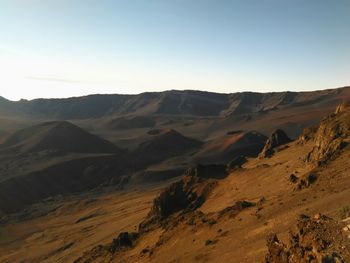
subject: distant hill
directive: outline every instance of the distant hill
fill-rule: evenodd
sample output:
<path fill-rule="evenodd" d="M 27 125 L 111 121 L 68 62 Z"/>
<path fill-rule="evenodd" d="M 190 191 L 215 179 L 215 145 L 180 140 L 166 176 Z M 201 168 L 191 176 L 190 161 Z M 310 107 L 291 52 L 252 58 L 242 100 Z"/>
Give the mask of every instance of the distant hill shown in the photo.
<path fill-rule="evenodd" d="M 231 132 L 224 136 L 215 139 L 208 142 L 204 144 L 200 151 L 194 155 L 194 159 L 198 162 L 205 163 L 222 163 L 224 164 L 228 162 L 232 159 L 241 155 L 251 157 L 256 157 L 260 152 L 263 148 L 267 139 L 266 136 L 254 131 L 245 132 L 243 131 L 238 131 L 236 132 Z"/>
<path fill-rule="evenodd" d="M 149 162 L 166 160 L 168 158 L 188 152 L 189 150 L 198 148 L 202 144 L 197 140 L 186 137 L 180 133 L 172 129 L 164 129 L 162 130 L 152 130 L 148 133 L 149 135 L 148 139 L 140 144 L 134 152 L 135 158 L 141 162 Z"/>
<path fill-rule="evenodd" d="M 2 151 L 20 153 L 25 153 L 47 151 L 61 152 L 90 153 L 115 153 L 120 151 L 115 145 L 97 136 L 93 135 L 78 127 L 66 121 L 55 121 L 51 122 L 47 122 L 43 123 L 23 129 L 15 133 L 6 139 L 4 143 L 0 145 L 0 152 Z"/>
<path fill-rule="evenodd" d="M 270 93 L 243 92 L 228 94 L 223 94 L 208 92 L 187 90 L 183 91 L 148 92 L 137 95 L 93 95 L 63 99 L 47 99 L 23 100 L 15 102 L 0 98 L 0 116 L 9 114 L 14 115 L 63 120 L 97 118 L 112 115 L 122 116 L 131 114 L 141 116 L 156 114 L 154 115 L 160 115 L 218 116 L 224 117 L 245 114 L 260 113 L 272 111 L 288 107 L 296 107 L 307 105 L 310 107 L 317 107 L 318 104 L 326 102 L 332 104 L 333 109 L 343 98 L 350 98 L 350 87 L 343 88 L 308 92 L 276 92 Z"/>

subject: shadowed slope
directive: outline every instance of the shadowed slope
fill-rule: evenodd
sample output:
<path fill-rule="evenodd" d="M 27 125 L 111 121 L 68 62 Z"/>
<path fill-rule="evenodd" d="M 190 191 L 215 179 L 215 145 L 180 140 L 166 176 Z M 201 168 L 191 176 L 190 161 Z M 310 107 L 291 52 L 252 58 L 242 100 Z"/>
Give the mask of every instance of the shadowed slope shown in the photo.
<path fill-rule="evenodd" d="M 234 134 L 230 134 L 208 142 L 202 147 L 202 149 L 193 157 L 200 162 L 209 163 L 215 162 L 226 163 L 235 157 L 240 156 L 240 155 L 253 157 L 257 156 L 264 146 L 266 140 L 266 136 L 254 131 L 248 132 L 239 132 Z"/>
<path fill-rule="evenodd" d="M 141 143 L 135 151 L 134 154 L 137 160 L 149 162 L 165 160 L 165 159 L 185 153 L 192 149 L 198 148 L 202 143 L 194 139 L 188 138 L 184 136 L 180 133 L 174 130 L 170 129 L 165 129 L 163 130 L 154 130 L 150 132 L 151 137 L 146 141 Z"/>
<path fill-rule="evenodd" d="M 48 122 L 20 130 L 11 136 L 0 146 L 0 150 L 8 152 L 25 153 L 37 152 L 44 151 L 65 152 L 90 153 L 113 153 L 121 151 L 114 145 L 103 139 L 91 134 L 76 126 L 68 122 L 60 122 L 57 121 L 53 122 Z"/>

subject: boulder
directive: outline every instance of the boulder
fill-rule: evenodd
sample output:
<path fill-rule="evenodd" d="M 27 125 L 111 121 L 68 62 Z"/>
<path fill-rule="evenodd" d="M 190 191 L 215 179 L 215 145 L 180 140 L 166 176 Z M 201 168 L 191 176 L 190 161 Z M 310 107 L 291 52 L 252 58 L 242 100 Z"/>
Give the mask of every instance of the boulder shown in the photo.
<path fill-rule="evenodd" d="M 259 158 L 263 158 L 270 157 L 273 155 L 276 150 L 276 148 L 280 146 L 288 143 L 292 141 L 286 134 L 283 130 L 279 129 L 278 129 L 272 133 L 266 142 L 266 143 L 262 151 L 259 155 Z"/>
<path fill-rule="evenodd" d="M 205 201 L 207 196 L 216 184 L 216 180 L 206 179 L 195 176 L 186 175 L 179 181 L 172 184 L 161 193 L 158 197 L 154 199 L 152 208 L 144 221 L 140 224 L 139 228 L 141 232 L 147 231 L 154 226 L 161 224 L 172 215 L 176 213 L 183 213 L 183 214 L 194 211 L 202 205 Z"/>
<path fill-rule="evenodd" d="M 113 239 L 113 241 L 110 245 L 110 249 L 109 247 L 110 252 L 114 254 L 115 252 L 124 248 L 129 248 L 133 246 L 133 242 L 138 238 L 139 234 L 137 233 L 121 232 L 119 235 L 116 239 Z"/>

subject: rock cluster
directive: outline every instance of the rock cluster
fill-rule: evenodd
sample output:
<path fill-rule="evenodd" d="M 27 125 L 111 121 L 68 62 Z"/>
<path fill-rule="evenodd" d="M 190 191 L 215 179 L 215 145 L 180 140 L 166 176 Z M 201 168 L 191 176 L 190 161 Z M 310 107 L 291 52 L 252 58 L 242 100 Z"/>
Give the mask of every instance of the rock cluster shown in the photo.
<path fill-rule="evenodd" d="M 299 218 L 296 229 L 290 232 L 290 244 L 286 245 L 280 242 L 276 234 L 272 234 L 268 237 L 267 242 L 268 252 L 265 258 L 265 263 L 286 263 L 291 262 L 295 263 L 300 262 L 307 263 L 326 262 L 333 263 L 348 262 L 350 258 L 350 241 L 342 231 L 342 228 L 340 224 L 334 220 L 323 215 L 317 214 L 313 218 L 303 215 Z"/>
<path fill-rule="evenodd" d="M 131 233 L 127 232 L 123 232 L 119 234 L 119 236 L 115 239 L 113 239 L 113 241 L 111 244 L 109 249 L 111 253 L 114 253 L 124 248 L 129 248 L 133 246 L 134 241 L 136 241 L 139 236 L 139 234 L 134 232 Z"/>
<path fill-rule="evenodd" d="M 273 155 L 277 147 L 288 143 L 292 141 L 291 140 L 282 129 L 278 129 L 272 133 L 266 142 L 266 143 L 262 151 L 259 155 L 259 158 L 264 158 L 269 157 Z"/>
<path fill-rule="evenodd" d="M 110 261 L 116 253 L 133 247 L 134 243 L 136 242 L 139 237 L 138 233 L 121 232 L 117 238 L 112 241 L 112 243 L 105 245 L 99 245 L 88 251 L 84 253 L 85 254 L 73 262 L 76 263 L 92 263 L 97 261 L 101 262 L 99 259 L 103 258 L 105 260 L 102 262 L 110 262 Z"/>

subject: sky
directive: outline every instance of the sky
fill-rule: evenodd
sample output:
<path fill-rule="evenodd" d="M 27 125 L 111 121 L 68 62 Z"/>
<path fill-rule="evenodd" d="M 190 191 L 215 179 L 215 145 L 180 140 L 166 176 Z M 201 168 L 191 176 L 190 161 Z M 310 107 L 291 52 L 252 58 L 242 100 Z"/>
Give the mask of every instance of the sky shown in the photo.
<path fill-rule="evenodd" d="M 350 0 L 344 0 L 67 0 L 0 0 L 0 95 L 12 100 L 40 98 L 66 97 L 100 93 L 112 93 L 131 94 L 152 91 L 195 89 L 226 93 L 246 91 L 266 92 L 291 90 L 295 91 L 333 88 L 350 85 Z"/>

